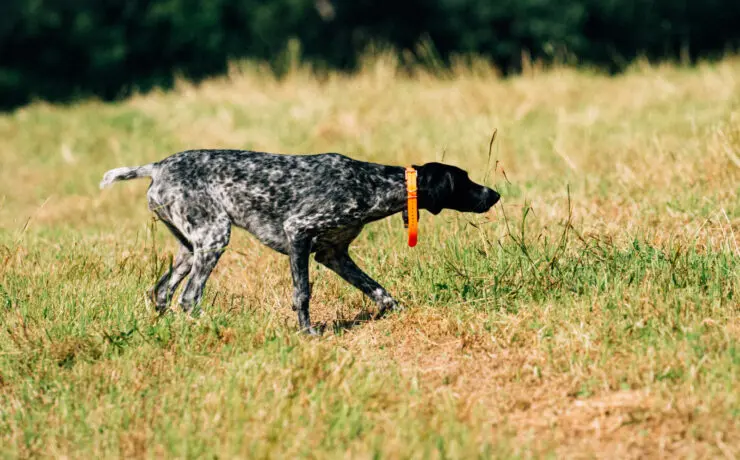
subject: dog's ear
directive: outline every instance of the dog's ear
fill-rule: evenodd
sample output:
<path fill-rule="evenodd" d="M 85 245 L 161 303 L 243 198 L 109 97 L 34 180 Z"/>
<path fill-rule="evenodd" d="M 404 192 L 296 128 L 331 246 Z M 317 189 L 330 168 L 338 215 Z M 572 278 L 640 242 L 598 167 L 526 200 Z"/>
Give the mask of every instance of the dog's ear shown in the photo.
<path fill-rule="evenodd" d="M 439 214 L 448 205 L 454 189 L 453 177 L 443 165 L 435 163 L 431 163 L 421 167 L 413 166 L 420 171 L 419 177 L 420 201 L 420 206 L 435 215 Z"/>
<path fill-rule="evenodd" d="M 427 191 L 428 201 L 426 208 L 429 212 L 435 215 L 439 214 L 447 205 L 453 192 L 453 183 L 452 178 L 449 174 L 445 173 L 436 180 L 430 184 Z"/>

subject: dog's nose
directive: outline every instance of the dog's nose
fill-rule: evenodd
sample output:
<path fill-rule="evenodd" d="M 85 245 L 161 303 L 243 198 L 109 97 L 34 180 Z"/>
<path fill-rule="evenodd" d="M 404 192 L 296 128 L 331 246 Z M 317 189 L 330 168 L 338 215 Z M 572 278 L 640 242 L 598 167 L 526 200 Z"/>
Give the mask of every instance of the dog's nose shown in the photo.
<path fill-rule="evenodd" d="M 477 204 L 474 211 L 478 213 L 482 213 L 486 212 L 495 204 L 499 201 L 500 195 L 494 190 L 487 187 L 483 187 L 478 196 Z"/>
<path fill-rule="evenodd" d="M 488 208 L 492 207 L 494 205 L 499 201 L 500 197 L 499 193 L 498 193 L 494 190 L 489 188 L 488 190 L 487 188 L 487 196 L 486 203 Z"/>

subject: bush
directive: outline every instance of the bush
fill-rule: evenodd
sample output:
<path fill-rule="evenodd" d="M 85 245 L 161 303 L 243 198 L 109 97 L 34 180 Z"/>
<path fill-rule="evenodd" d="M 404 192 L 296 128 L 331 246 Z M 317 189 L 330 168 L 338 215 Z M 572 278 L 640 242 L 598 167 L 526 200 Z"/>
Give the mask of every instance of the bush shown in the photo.
<path fill-rule="evenodd" d="M 740 46 L 740 3 L 736 0 L 561 0 L 448 0 L 426 1 L 357 0 L 353 1 L 309 0 L 80 0 L 3 0 L 0 4 L 0 108 L 12 108 L 36 97 L 60 102 L 91 94 L 108 99 L 124 96 L 134 89 L 146 90 L 156 86 L 169 86 L 177 73 L 195 80 L 222 72 L 230 59 L 246 57 L 273 61 L 292 37 L 300 40 L 305 58 L 333 68 L 353 69 L 359 55 L 369 44 L 380 43 L 407 50 L 426 38 L 434 44 L 443 61 L 456 53 L 474 53 L 487 56 L 505 71 L 518 71 L 523 50 L 544 60 L 575 55 L 580 62 L 599 65 L 615 72 L 641 53 L 651 58 L 711 56 Z"/>

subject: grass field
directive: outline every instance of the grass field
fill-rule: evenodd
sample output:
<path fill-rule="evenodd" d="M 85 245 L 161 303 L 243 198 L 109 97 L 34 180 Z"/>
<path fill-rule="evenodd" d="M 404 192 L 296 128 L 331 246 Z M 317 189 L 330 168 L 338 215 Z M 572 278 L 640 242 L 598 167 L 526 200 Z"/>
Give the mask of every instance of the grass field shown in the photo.
<path fill-rule="evenodd" d="M 431 458 L 522 457 L 693 457 L 738 458 L 740 443 L 740 58 L 692 67 L 636 65 L 618 78 L 564 68 L 531 68 L 522 76 L 504 80 L 478 61 L 441 75 L 399 75 L 394 58 L 380 55 L 355 76 L 330 75 L 319 78 L 299 66 L 280 82 L 256 65 L 234 65 L 228 77 L 108 104 L 91 101 L 63 107 L 38 103 L 0 117 L 0 447 L 2 457 L 282 457 Z M 444 159 L 499 190 L 503 199 L 488 215 L 421 214 L 419 247 L 407 248 L 400 215 L 368 226 L 353 246 L 353 257 L 408 308 L 403 312 L 353 327 L 348 320 L 373 306 L 357 292 L 312 261 L 312 319 L 327 326 L 319 340 L 297 335 L 287 260 L 239 231 L 208 285 L 203 317 L 193 320 L 178 312 L 158 319 L 144 302 L 144 294 L 175 253 L 175 241 L 146 209 L 146 180 L 123 183 L 101 193 L 96 186 L 106 169 L 154 161 L 179 150 L 201 147 L 245 148 L 287 153 L 337 151 L 360 159 L 401 165 Z M 494 127 L 499 131 L 489 160 L 487 147 Z"/>

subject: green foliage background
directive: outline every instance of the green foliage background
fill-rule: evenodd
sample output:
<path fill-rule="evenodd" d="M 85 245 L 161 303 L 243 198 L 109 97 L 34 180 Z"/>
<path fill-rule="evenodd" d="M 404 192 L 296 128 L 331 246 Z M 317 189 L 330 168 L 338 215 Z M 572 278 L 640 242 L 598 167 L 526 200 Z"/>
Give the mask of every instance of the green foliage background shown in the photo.
<path fill-rule="evenodd" d="M 195 80 L 224 71 L 229 59 L 252 58 L 269 61 L 280 72 L 280 56 L 289 40 L 298 39 L 302 46 L 302 57 L 321 67 L 353 69 L 359 56 L 371 43 L 411 50 L 422 41 L 430 42 L 443 63 L 456 53 L 473 53 L 489 57 L 505 72 L 518 71 L 524 52 L 544 60 L 567 59 L 617 72 L 640 54 L 655 59 L 711 57 L 740 47 L 740 3 L 736 0 L 439 0 L 435 1 L 341 0 L 3 0 L 0 4 L 0 108 L 12 108 L 35 98 L 63 101 L 92 94 L 108 99 L 124 96 L 131 91 L 170 85 L 177 74 Z"/>

